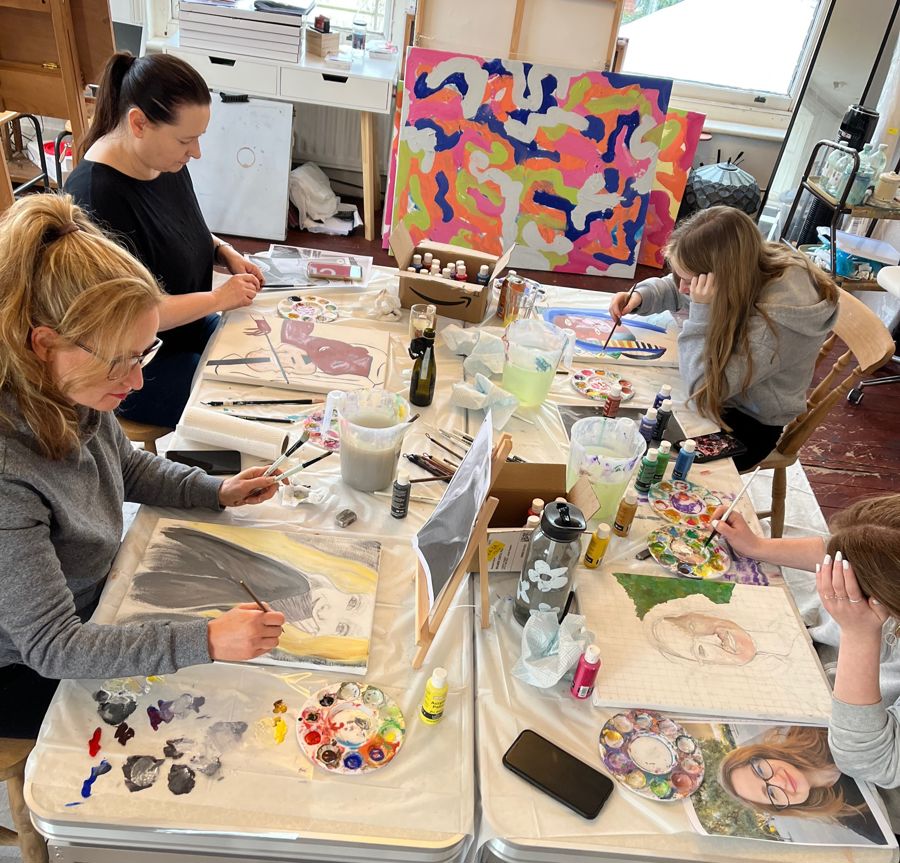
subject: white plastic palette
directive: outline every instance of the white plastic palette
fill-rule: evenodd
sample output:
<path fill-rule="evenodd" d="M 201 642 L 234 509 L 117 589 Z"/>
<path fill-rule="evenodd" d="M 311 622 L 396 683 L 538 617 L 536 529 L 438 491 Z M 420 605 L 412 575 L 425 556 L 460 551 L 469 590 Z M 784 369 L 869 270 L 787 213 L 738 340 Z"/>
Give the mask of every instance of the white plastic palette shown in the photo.
<path fill-rule="evenodd" d="M 277 308 L 279 316 L 292 320 L 314 321 L 321 323 L 333 322 L 339 318 L 339 310 L 335 303 L 325 298 L 313 295 L 293 295 L 280 301 Z"/>
<path fill-rule="evenodd" d="M 634 397 L 633 383 L 619 374 L 605 369 L 585 368 L 576 368 L 571 378 L 572 386 L 581 394 L 592 400 L 606 400 L 609 396 L 612 387 L 617 385 L 622 388 L 622 401 L 627 402 Z"/>

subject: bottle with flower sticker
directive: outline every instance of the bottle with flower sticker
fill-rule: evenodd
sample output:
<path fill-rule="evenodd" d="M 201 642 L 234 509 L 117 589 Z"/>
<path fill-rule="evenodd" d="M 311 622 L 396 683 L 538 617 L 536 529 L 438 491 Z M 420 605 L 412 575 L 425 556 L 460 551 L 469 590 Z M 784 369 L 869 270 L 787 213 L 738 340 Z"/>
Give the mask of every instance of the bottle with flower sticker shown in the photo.
<path fill-rule="evenodd" d="M 531 615 L 546 611 L 553 611 L 560 617 L 569 592 L 573 587 L 573 574 L 581 555 L 581 538 L 587 526 L 583 513 L 576 507 L 563 500 L 546 505 L 542 512 L 540 526 L 533 532 L 523 568 L 518 582 L 514 607 L 514 617 L 521 625 L 525 624 Z"/>

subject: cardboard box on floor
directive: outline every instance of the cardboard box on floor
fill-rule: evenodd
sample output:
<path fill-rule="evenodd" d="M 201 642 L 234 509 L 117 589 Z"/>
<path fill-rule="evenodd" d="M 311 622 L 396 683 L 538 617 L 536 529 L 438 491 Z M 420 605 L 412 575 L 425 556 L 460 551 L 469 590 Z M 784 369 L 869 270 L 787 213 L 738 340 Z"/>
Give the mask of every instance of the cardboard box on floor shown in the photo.
<path fill-rule="evenodd" d="M 437 306 L 438 314 L 472 323 L 481 323 L 487 312 L 491 293 L 490 282 L 507 266 L 515 244 L 501 254 L 499 258 L 493 255 L 454 245 L 427 241 L 415 246 L 407 228 L 399 223 L 392 228 L 390 236 L 390 247 L 395 257 L 399 271 L 399 296 L 403 307 L 408 308 L 415 303 L 430 303 Z M 442 267 L 453 261 L 461 260 L 465 262 L 470 282 L 459 282 L 436 276 L 428 276 L 407 272 L 414 254 L 423 254 L 428 251 L 442 262 Z M 483 264 L 487 264 L 491 273 L 488 286 L 481 286 L 473 280 Z"/>

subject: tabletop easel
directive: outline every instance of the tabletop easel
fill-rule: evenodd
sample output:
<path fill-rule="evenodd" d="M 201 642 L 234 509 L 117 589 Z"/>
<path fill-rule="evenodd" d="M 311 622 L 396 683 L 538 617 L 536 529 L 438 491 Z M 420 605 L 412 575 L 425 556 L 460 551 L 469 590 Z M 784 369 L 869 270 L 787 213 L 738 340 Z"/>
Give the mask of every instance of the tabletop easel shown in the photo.
<path fill-rule="evenodd" d="M 487 550 L 488 542 L 488 526 L 498 504 L 498 498 L 490 496 L 490 491 L 512 448 L 512 437 L 504 432 L 494 448 L 491 457 L 490 483 L 487 496 L 479 511 L 462 557 L 449 579 L 435 598 L 434 605 L 429 609 L 428 583 L 421 562 L 417 561 L 416 582 L 415 628 L 417 650 L 412 663 L 414 670 L 421 667 L 454 597 L 469 571 L 476 571 L 479 576 L 481 596 L 481 625 L 483 629 L 490 626 L 490 617 Z"/>
<path fill-rule="evenodd" d="M 99 82 L 106 62 L 115 49 L 108 0 L 0 0 L 0 30 L 4 35 L 0 52 L 0 110 L 62 118 L 70 122 L 76 149 L 81 143 L 89 126 L 84 90 L 88 84 Z M 4 161 L 0 168 L 0 211 L 13 203 L 13 198 L 8 171 Z"/>

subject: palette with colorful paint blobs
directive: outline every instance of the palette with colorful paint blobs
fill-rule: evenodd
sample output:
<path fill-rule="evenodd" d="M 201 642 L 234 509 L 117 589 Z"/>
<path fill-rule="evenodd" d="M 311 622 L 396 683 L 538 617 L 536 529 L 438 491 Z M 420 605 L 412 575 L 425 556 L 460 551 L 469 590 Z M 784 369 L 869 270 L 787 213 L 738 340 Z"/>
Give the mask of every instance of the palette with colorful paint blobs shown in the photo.
<path fill-rule="evenodd" d="M 615 779 L 631 791 L 653 800 L 682 800 L 694 793 L 701 785 L 704 775 L 704 759 L 699 745 L 678 722 L 655 711 L 634 709 L 616 714 L 605 723 L 599 735 L 599 750 L 605 766 Z"/>
<path fill-rule="evenodd" d="M 713 513 L 723 502 L 722 497 L 700 485 L 684 480 L 664 480 L 651 486 L 648 495 L 648 502 L 655 513 L 674 523 L 689 527 L 709 528 Z"/>
<path fill-rule="evenodd" d="M 619 374 L 605 369 L 585 368 L 579 368 L 572 374 L 571 381 L 573 387 L 580 393 L 590 399 L 597 401 L 606 400 L 613 386 L 619 385 L 622 389 L 622 401 L 627 402 L 635 396 L 632 382 L 624 378 Z"/>
<path fill-rule="evenodd" d="M 308 443 L 316 447 L 329 451 L 336 452 L 340 450 L 340 430 L 337 412 L 333 416 L 330 429 L 323 438 L 321 431 L 321 426 L 324 415 L 324 410 L 317 410 L 302 417 L 301 434 L 306 434 Z"/>
<path fill-rule="evenodd" d="M 348 774 L 366 773 L 384 766 L 392 760 L 402 745 L 405 737 L 405 720 L 397 704 L 379 688 L 349 680 L 323 687 L 309 699 L 300 714 L 297 724 L 298 739 L 302 750 L 313 763 L 333 773 Z"/>
<path fill-rule="evenodd" d="M 321 323 L 333 322 L 339 318 L 339 311 L 337 305 L 329 299 L 313 295 L 297 295 L 283 299 L 278 303 L 277 310 L 280 316 L 290 320 L 313 321 Z"/>
<path fill-rule="evenodd" d="M 709 531 L 675 525 L 669 525 L 650 532 L 647 539 L 649 551 L 657 562 L 681 576 L 698 579 L 717 580 L 723 578 L 732 564 L 728 548 L 717 533 L 708 545 L 705 545 Z"/>

